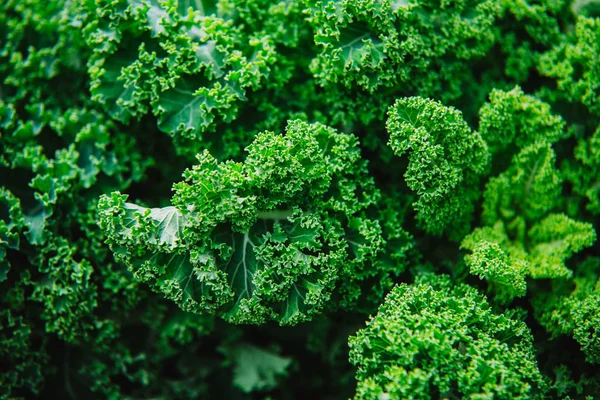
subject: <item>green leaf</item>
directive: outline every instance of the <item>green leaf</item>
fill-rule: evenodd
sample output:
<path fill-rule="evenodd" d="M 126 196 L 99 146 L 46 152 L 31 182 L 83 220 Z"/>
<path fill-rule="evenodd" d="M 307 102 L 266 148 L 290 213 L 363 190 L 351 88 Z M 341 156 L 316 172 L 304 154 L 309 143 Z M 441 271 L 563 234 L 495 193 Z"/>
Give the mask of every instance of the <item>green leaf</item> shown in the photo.
<path fill-rule="evenodd" d="M 44 244 L 45 236 L 45 230 L 47 221 L 52 215 L 52 210 L 48 207 L 39 204 L 32 213 L 24 216 L 24 222 L 27 228 L 25 235 L 30 243 L 34 245 L 40 245 Z"/>
<path fill-rule="evenodd" d="M 532 270 L 531 275 L 535 278 L 569 278 L 573 272 L 565 266 L 565 261 L 574 254 L 583 249 L 592 245 L 596 240 L 596 232 L 591 224 L 576 221 L 562 214 L 551 214 L 530 229 L 529 236 L 531 242 L 530 257 Z"/>
<path fill-rule="evenodd" d="M 423 275 L 412 285 L 402 284 L 397 286 L 389 293 L 377 314 L 368 320 L 365 327 L 349 338 L 350 360 L 356 367 L 356 378 L 358 382 L 355 399 L 410 398 L 416 393 L 425 398 L 431 397 L 516 398 L 541 398 L 546 389 L 546 383 L 537 365 L 532 336 L 526 324 L 509 314 L 495 314 L 484 297 L 473 288 L 463 284 L 454 284 L 446 276 Z"/>
<path fill-rule="evenodd" d="M 123 226 L 133 230 L 138 226 L 139 222 L 137 216 L 142 215 L 148 215 L 153 221 L 155 225 L 155 229 L 154 233 L 149 239 L 152 244 L 162 245 L 165 244 L 170 247 L 177 247 L 183 236 L 183 229 L 186 223 L 186 216 L 181 213 L 177 208 L 170 206 L 162 208 L 144 208 L 131 203 L 125 203 L 125 215 L 123 219 Z"/>
<path fill-rule="evenodd" d="M 398 99 L 390 109 L 386 126 L 390 136 L 388 144 L 397 156 L 401 156 L 408 152 L 409 163 L 405 175 L 406 182 L 411 189 L 416 192 L 418 199 L 414 204 L 417 220 L 422 228 L 429 233 L 438 235 L 445 232 L 458 240 L 466 233 L 473 218 L 474 204 L 479 196 L 478 182 L 481 174 L 485 172 L 489 163 L 489 156 L 486 145 L 479 134 L 471 130 L 463 119 L 459 111 L 435 101 L 418 97 Z"/>
<path fill-rule="evenodd" d="M 484 140 L 488 143 L 491 153 L 500 157 L 504 156 L 503 152 L 511 155 L 509 150 L 515 146 L 520 149 L 535 144 L 540 145 L 544 143 L 552 144 L 566 136 L 564 128 L 565 124 L 561 117 L 552 114 L 549 104 L 543 102 L 533 96 L 525 94 L 520 87 L 516 87 L 509 91 L 493 89 L 489 95 L 490 101 L 484 104 L 479 111 L 479 129 Z"/>
<path fill-rule="evenodd" d="M 283 357 L 272 351 L 248 344 L 237 344 L 235 345 L 221 347 L 220 351 L 225 354 L 233 365 L 233 369 L 234 377 L 233 382 L 236 387 L 246 393 L 250 393 L 256 391 L 265 391 L 275 388 L 282 377 L 287 376 L 289 367 L 292 365 L 292 359 L 287 357 Z"/>
<path fill-rule="evenodd" d="M 127 197 L 116 193 L 102 198 L 99 204 L 100 224 L 116 256 L 130 268 L 134 275 L 187 311 L 215 313 L 230 322 L 259 324 L 272 320 L 288 325 L 308 320 L 325 308 L 351 307 L 370 289 L 361 287 L 362 281 L 389 282 L 390 269 L 399 271 L 404 265 L 382 263 L 386 241 L 378 222 L 367 216 L 379 196 L 360 156 L 356 139 L 320 124 L 290 121 L 285 137 L 269 132 L 261 133 L 249 147 L 245 163 L 217 162 L 207 151 L 198 156 L 198 164 L 184 173 L 185 180 L 174 185 L 173 206 L 160 209 L 149 209 L 124 202 Z M 335 288 L 343 285 L 341 304 L 331 304 L 330 300 Z M 397 221 L 389 237 L 404 236 Z"/>
<path fill-rule="evenodd" d="M 530 223 L 538 220 L 556 206 L 561 194 L 561 180 L 555 165 L 555 155 L 550 145 L 542 142 L 523 148 L 513 159 L 508 169 L 497 177 L 491 178 L 485 188 L 482 218 L 487 225 L 493 225 L 496 221 L 501 220 L 512 223 L 515 219 L 523 218 Z"/>
<path fill-rule="evenodd" d="M 561 171 L 566 180 L 572 184 L 574 193 L 584 198 L 586 203 L 586 209 L 594 215 L 600 214 L 600 128 L 597 128 L 589 138 L 582 138 L 579 142 L 574 152 L 574 157 L 566 160 Z"/>
<path fill-rule="evenodd" d="M 200 85 L 194 85 L 192 80 L 188 79 L 180 79 L 177 86 L 164 92 L 158 104 L 158 109 L 160 113 L 158 127 L 165 132 L 183 132 L 187 135 L 197 136 L 197 134 L 203 132 L 212 121 L 214 117 L 210 113 L 209 100 L 204 93 L 196 92 Z"/>
<path fill-rule="evenodd" d="M 510 255 L 509 251 L 503 250 L 509 239 L 501 233 L 487 228 L 478 228 L 464 239 L 460 248 L 470 250 L 472 253 L 465 256 L 465 261 L 471 273 L 487 280 L 490 284 L 489 290 L 496 295 L 495 300 L 502 302 L 509 302 L 515 297 L 523 297 L 526 293 L 526 278 L 529 274 L 530 266 L 526 260 Z"/>

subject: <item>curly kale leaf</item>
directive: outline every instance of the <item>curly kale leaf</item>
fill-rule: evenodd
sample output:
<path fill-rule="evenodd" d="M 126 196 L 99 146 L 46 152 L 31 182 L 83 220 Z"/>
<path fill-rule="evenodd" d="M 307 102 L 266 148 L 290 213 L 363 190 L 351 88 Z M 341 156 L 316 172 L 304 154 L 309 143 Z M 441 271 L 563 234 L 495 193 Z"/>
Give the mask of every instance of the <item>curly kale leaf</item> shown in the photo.
<path fill-rule="evenodd" d="M 504 65 L 504 73 L 508 79 L 504 79 L 496 84 L 509 86 L 505 84 L 507 80 L 512 83 L 528 82 L 531 77 L 535 75 L 535 70 L 539 63 L 540 55 L 562 39 L 564 25 L 572 23 L 572 14 L 570 8 L 572 2 L 567 0 L 556 0 L 524 3 L 520 0 L 502 0 L 501 5 L 501 17 L 496 25 L 497 31 L 497 44 L 502 52 L 491 60 L 495 67 L 499 61 Z"/>
<path fill-rule="evenodd" d="M 556 155 L 551 145 L 567 136 L 562 118 L 551 113 L 549 105 L 532 96 L 526 95 L 518 86 L 508 92 L 495 90 L 490 95 L 490 101 L 480 109 L 480 127 L 483 137 L 489 142 L 494 163 L 501 167 L 511 157 L 510 164 L 503 172 L 489 180 L 485 190 L 481 220 L 483 224 L 464 239 L 461 247 L 471 252 L 464 258 L 472 273 L 489 282 L 488 289 L 494 293 L 498 302 L 509 302 L 515 297 L 523 297 L 526 292 L 526 279 L 567 278 L 573 273 L 565 263 L 571 256 L 594 243 L 596 234 L 591 224 L 577 221 L 559 212 L 561 204 L 562 178 L 556 166 Z"/>
<path fill-rule="evenodd" d="M 410 285 L 402 284 L 393 289 L 379 310 L 377 315 L 369 320 L 366 327 L 350 338 L 350 360 L 357 368 L 357 380 L 356 399 L 428 398 L 436 397 L 445 398 L 496 398 L 500 399 L 527 398 L 542 398 L 546 388 L 546 384 L 537 366 L 532 337 L 525 323 L 507 314 L 494 314 L 484 297 L 468 285 L 454 285 L 445 277 L 431 277 Z"/>
<path fill-rule="evenodd" d="M 563 278 L 571 276 L 572 272 L 566 265 L 566 261 L 574 254 L 593 244 L 596 238 L 596 233 L 591 224 L 577 221 L 561 213 L 550 213 L 559 203 L 561 188 L 561 179 L 554 165 L 555 155 L 550 145 L 542 142 L 529 145 L 514 157 L 508 169 L 488 182 L 484 195 L 482 219 L 484 226 L 476 229 L 463 240 L 461 247 L 470 251 L 465 260 L 472 273 L 490 282 L 489 289 L 497 295 L 497 300 L 503 302 L 526 295 L 526 277 L 537 279 L 550 278 Z"/>
<path fill-rule="evenodd" d="M 500 227 L 492 228 L 486 227 L 477 229 L 465 238 L 461 244 L 462 249 L 470 250 L 472 253 L 465 255 L 465 262 L 472 274 L 488 281 L 491 290 L 495 295 L 496 301 L 507 302 L 516 297 L 523 297 L 526 293 L 526 279 L 528 275 L 530 266 L 523 249 L 512 244 Z"/>
<path fill-rule="evenodd" d="M 463 240 L 461 247 L 472 252 L 464 257 L 472 273 L 486 279 L 490 284 L 489 289 L 497 295 L 496 299 L 501 302 L 508 301 L 515 297 L 522 297 L 526 291 L 526 278 L 542 279 L 551 278 L 570 278 L 573 272 L 566 266 L 566 262 L 571 256 L 594 243 L 597 235 L 591 224 L 575 221 L 563 214 L 550 214 L 527 231 L 522 239 L 513 239 L 506 227 L 500 220 L 492 227 L 481 227 L 476 229 Z"/>
<path fill-rule="evenodd" d="M 185 180 L 174 185 L 173 207 L 149 209 L 126 203 L 126 196 L 116 193 L 100 201 L 101 225 L 116 256 L 128 265 L 136 277 L 179 304 L 185 311 L 212 312 L 234 323 L 260 323 L 271 320 L 290 325 L 305 320 L 327 307 L 335 287 L 342 286 L 339 304 L 350 306 L 361 296 L 360 282 L 371 278 L 392 284 L 383 277 L 390 273 L 390 265 L 383 253 L 387 243 L 379 220 L 368 217 L 380 196 L 366 170 L 366 164 L 361 158 L 355 137 L 337 132 L 323 125 L 291 121 L 285 136 L 267 132 L 260 134 L 250 146 L 244 163 L 227 162 L 219 163 L 206 152 L 198 157 L 198 164 L 184 173 Z M 394 232 L 389 235 L 391 241 L 410 241 L 408 236 Z M 395 274 L 403 269 L 397 255 L 394 260 Z"/>
<path fill-rule="evenodd" d="M 534 311 L 537 319 L 548 331 L 554 339 L 562 335 L 572 336 L 580 345 L 586 356 L 587 362 L 600 364 L 600 275 L 600 259 L 596 257 L 590 257 L 576 267 L 575 277 L 571 281 L 563 280 L 554 281 L 550 291 L 540 291 L 533 300 Z"/>
<path fill-rule="evenodd" d="M 596 240 L 596 232 L 591 224 L 572 220 L 564 214 L 551 214 L 532 227 L 527 234 L 530 241 L 530 258 L 532 262 L 531 274 L 533 278 L 570 277 L 572 273 L 565 265 L 565 261 L 574 254 L 592 245 Z"/>
<path fill-rule="evenodd" d="M 240 155 L 255 133 L 264 129 L 280 129 L 289 117 L 303 115 L 304 109 L 298 112 L 298 104 L 308 103 L 317 97 L 314 93 L 288 86 L 291 79 L 306 75 L 303 58 L 296 55 L 298 42 L 308 36 L 307 24 L 302 17 L 301 2 L 275 3 L 263 0 L 217 2 L 157 0 L 98 0 L 85 3 L 84 37 L 93 54 L 87 64 L 90 81 L 91 98 L 103 107 L 111 117 L 125 123 L 152 115 L 159 130 L 172 137 L 175 151 L 192 160 L 196 154 L 207 148 L 220 159 Z"/>
<path fill-rule="evenodd" d="M 311 71 L 323 86 L 339 82 L 348 87 L 359 87 L 371 93 L 383 88 L 394 88 L 405 86 L 423 95 L 431 94 L 440 82 L 449 82 L 455 73 L 462 72 L 467 60 L 482 58 L 494 43 L 494 34 L 490 28 L 499 14 L 500 8 L 498 4 L 490 0 L 459 1 L 448 4 L 435 0 L 395 1 L 346 0 L 340 1 L 308 1 L 309 20 L 315 31 L 315 43 L 320 47 L 320 52 L 311 64 Z"/>
<path fill-rule="evenodd" d="M 545 143 L 552 144 L 565 136 L 564 128 L 565 124 L 561 117 L 552 114 L 549 105 L 530 95 L 526 95 L 518 85 L 510 91 L 492 90 L 489 96 L 489 101 L 482 106 L 479 112 L 479 128 L 482 136 L 488 145 L 491 153 L 495 156 L 501 156 L 501 152 L 515 146 L 520 149 L 535 143 Z"/>
<path fill-rule="evenodd" d="M 545 53 L 540 59 L 538 69 L 542 75 L 556 79 L 558 97 L 573 103 L 583 104 L 594 115 L 600 115 L 599 97 L 600 93 L 600 72 L 596 61 L 600 55 L 600 20 L 597 18 L 579 17 L 573 30 L 562 43 L 557 44 L 552 50 Z"/>
<path fill-rule="evenodd" d="M 268 37 L 261 39 L 243 36 L 241 31 L 228 20 L 227 15 L 204 15 L 196 8 L 203 3 L 191 3 L 193 12 L 179 8 L 176 1 L 110 1 L 98 0 L 88 16 L 89 20 L 85 28 L 86 40 L 94 52 L 88 64 L 92 80 L 91 87 L 92 98 L 105 106 L 111 115 L 122 121 L 139 118 L 151 111 L 157 116 L 159 128 L 173 136 L 196 138 L 208 127 L 217 116 L 226 121 L 235 117 L 240 102 L 246 101 L 245 88 L 256 87 L 268 73 L 268 65 L 273 63 L 274 48 Z"/>
<path fill-rule="evenodd" d="M 417 220 L 423 229 L 429 233 L 438 234 L 446 233 L 458 240 L 467 233 L 473 217 L 475 202 L 479 196 L 479 181 L 488 168 L 489 158 L 487 147 L 479 134 L 469 128 L 459 111 L 435 101 L 418 97 L 398 99 L 390 109 L 386 127 L 390 135 L 389 145 L 397 156 L 401 156 L 408 153 L 409 162 L 405 177 L 407 184 L 419 196 L 414 205 Z"/>
<path fill-rule="evenodd" d="M 574 152 L 574 157 L 565 161 L 562 167 L 562 173 L 565 179 L 572 184 L 572 189 L 574 193 L 585 199 L 587 211 L 595 215 L 600 214 L 600 128 L 598 128 L 590 138 L 582 138 L 579 142 Z"/>
<path fill-rule="evenodd" d="M 535 221 L 545 215 L 557 205 L 561 192 L 561 179 L 558 171 L 555 166 L 555 154 L 550 144 L 533 144 L 522 149 L 518 154 L 514 156 L 510 165 L 503 173 L 490 179 L 486 186 L 483 205 L 482 220 L 489 227 L 499 220 L 507 221 L 511 226 L 523 226 L 525 222 Z M 521 236 L 522 232 L 514 234 Z"/>

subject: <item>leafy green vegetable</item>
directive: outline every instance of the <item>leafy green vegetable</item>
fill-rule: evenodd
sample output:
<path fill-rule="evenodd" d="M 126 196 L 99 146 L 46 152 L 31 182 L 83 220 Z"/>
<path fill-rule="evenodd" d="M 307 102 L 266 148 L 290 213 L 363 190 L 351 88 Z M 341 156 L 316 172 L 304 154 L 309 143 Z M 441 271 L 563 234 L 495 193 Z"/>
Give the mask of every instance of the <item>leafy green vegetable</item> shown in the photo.
<path fill-rule="evenodd" d="M 0 338 L 0 399 L 273 399 L 534 398 L 591 399 L 600 397 L 599 281 L 600 147 L 599 65 L 600 11 L 597 0 L 459 0 L 5 0 L 0 7 Z"/>
<path fill-rule="evenodd" d="M 418 221 L 428 233 L 438 234 L 448 230 L 453 238 L 460 238 L 469 227 L 474 209 L 474 204 L 478 197 L 478 177 L 486 171 L 489 160 L 487 146 L 478 133 L 471 130 L 462 118 L 461 113 L 455 109 L 446 107 L 437 102 L 417 97 L 398 100 L 390 110 L 386 126 L 390 136 L 389 144 L 396 155 L 401 156 L 408 152 L 410 161 L 405 176 L 407 185 L 420 197 L 414 205 Z"/>
<path fill-rule="evenodd" d="M 499 5 L 492 1 L 461 1 L 449 4 L 438 1 L 411 2 L 391 1 L 374 2 L 366 0 L 356 1 L 309 1 L 309 21 L 315 28 L 315 42 L 321 50 L 311 65 L 311 73 L 324 84 L 340 82 L 349 87 L 359 87 L 373 93 L 381 87 L 390 88 L 406 85 L 419 94 L 430 94 L 451 78 L 452 74 L 463 72 L 467 60 L 480 58 L 489 50 L 495 39 L 490 29 L 500 10 Z M 425 80 L 422 71 L 432 71 Z"/>
<path fill-rule="evenodd" d="M 450 280 L 442 277 L 428 278 L 409 286 L 404 284 L 392 290 L 381 307 L 377 315 L 368 321 L 366 327 L 350 339 L 350 359 L 357 367 L 357 399 L 456 397 L 491 398 L 541 398 L 546 389 L 546 385 L 536 364 L 531 344 L 532 338 L 524 322 L 520 321 L 513 316 L 493 313 L 486 301 L 475 289 L 464 285 L 453 286 Z"/>
<path fill-rule="evenodd" d="M 564 334 L 571 336 L 580 344 L 588 362 L 593 363 L 600 363 L 600 333 L 598 329 L 598 308 L 600 304 L 600 290 L 598 270 L 600 259 L 596 258 L 589 258 L 580 264 L 572 283 L 562 280 L 555 281 L 552 286 L 553 294 L 546 291 L 540 291 L 540 295 L 534 300 L 533 304 L 539 320 L 554 337 Z"/>
<path fill-rule="evenodd" d="M 247 393 L 257 390 L 274 389 L 277 385 L 277 377 L 285 374 L 291 363 L 291 359 L 283 357 L 266 350 L 251 345 L 243 344 L 239 344 L 235 346 L 220 349 L 225 355 L 231 358 L 234 365 L 234 385 Z"/>
<path fill-rule="evenodd" d="M 599 50 L 598 37 L 599 22 L 597 18 L 579 17 L 572 34 L 556 45 L 553 50 L 543 55 L 539 64 L 539 70 L 543 75 L 554 78 L 559 89 L 560 96 L 566 98 L 572 102 L 584 104 L 592 113 L 597 115 L 600 111 L 598 104 L 599 77 L 596 64 L 592 61 L 597 59 Z"/>
<path fill-rule="evenodd" d="M 552 114 L 549 105 L 532 96 L 524 94 L 521 87 L 517 86 L 510 91 L 492 90 L 489 96 L 489 101 L 482 106 L 479 112 L 480 119 L 479 124 L 482 137 L 488 143 L 490 151 L 495 156 L 502 156 L 501 151 L 510 154 L 511 147 L 515 146 L 520 149 L 541 142 L 551 144 L 564 137 L 564 121 L 558 116 Z"/>
<path fill-rule="evenodd" d="M 600 130 L 596 130 L 592 136 L 588 139 L 581 139 L 574 152 L 574 158 L 565 162 L 563 173 L 565 177 L 573 186 L 573 191 L 578 195 L 583 198 L 586 203 L 586 209 L 590 212 L 596 215 L 600 213 Z"/>
<path fill-rule="evenodd" d="M 207 151 L 198 157 L 198 164 L 184 173 L 185 180 L 174 185 L 173 206 L 157 209 L 148 209 L 125 202 L 126 197 L 117 193 L 100 201 L 100 222 L 117 257 L 127 263 L 134 275 L 177 303 L 186 311 L 215 313 L 234 323 L 261 323 L 274 319 L 283 324 L 295 324 L 322 310 L 330 300 L 334 288 L 342 282 L 346 285 L 376 275 L 381 267 L 378 258 L 386 243 L 379 221 L 369 219 L 367 213 L 380 197 L 368 175 L 354 137 L 317 124 L 310 125 L 300 121 L 291 121 L 284 136 L 268 132 L 261 133 L 247 149 L 248 154 L 244 163 L 217 162 Z M 351 304 L 351 299 L 341 299 L 342 304 Z"/>

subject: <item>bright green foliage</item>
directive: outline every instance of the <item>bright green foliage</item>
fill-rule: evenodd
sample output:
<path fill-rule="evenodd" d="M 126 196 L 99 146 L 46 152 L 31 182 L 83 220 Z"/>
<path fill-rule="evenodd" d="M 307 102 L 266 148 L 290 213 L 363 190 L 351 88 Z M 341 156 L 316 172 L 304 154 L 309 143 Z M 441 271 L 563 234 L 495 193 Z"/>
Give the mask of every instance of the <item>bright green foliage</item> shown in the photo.
<path fill-rule="evenodd" d="M 532 96 L 524 94 L 518 86 L 509 91 L 492 90 L 489 96 L 489 101 L 482 106 L 479 113 L 479 129 L 484 140 L 488 143 L 490 152 L 494 154 L 511 149 L 512 145 L 521 148 L 536 143 L 544 143 L 551 144 L 564 137 L 564 123 L 561 117 L 552 114 L 549 105 Z"/>
<path fill-rule="evenodd" d="M 408 153 L 409 163 L 405 176 L 407 184 L 419 197 L 414 206 L 420 224 L 427 233 L 438 234 L 446 232 L 459 240 L 468 229 L 473 216 L 475 202 L 479 196 L 479 178 L 487 169 L 489 161 L 487 146 L 478 133 L 471 130 L 464 121 L 460 112 L 452 107 L 446 107 L 437 102 L 417 97 L 399 99 L 390 109 L 386 126 L 390 136 L 389 144 L 396 155 L 401 156 Z"/>
<path fill-rule="evenodd" d="M 600 129 L 599 127 L 589 139 L 581 139 L 574 152 L 574 159 L 567 161 L 564 166 L 563 173 L 565 177 L 573 186 L 573 191 L 578 195 L 585 198 L 586 206 L 587 210 L 596 215 L 600 214 Z"/>
<path fill-rule="evenodd" d="M 516 296 L 520 297 L 525 294 L 525 279 L 527 275 L 535 279 L 552 278 L 569 278 L 573 272 L 564 264 L 572 255 L 593 244 L 596 239 L 596 233 L 590 224 L 575 221 L 563 214 L 552 214 L 533 226 L 520 237 L 513 237 L 511 233 L 513 227 L 505 225 L 500 221 L 492 227 L 477 228 L 463 240 L 461 247 L 472 252 L 465 260 L 472 273 L 488 280 L 497 292 L 498 300 L 502 301 L 509 300 Z"/>
<path fill-rule="evenodd" d="M 597 0 L 457 0 L 5 0 L 0 7 L 0 374 L 0 399 L 99 399 L 238 400 L 267 399 L 542 398 L 600 398 L 599 270 L 600 158 L 599 66 L 600 8 Z"/>
<path fill-rule="evenodd" d="M 530 256 L 532 261 L 531 274 L 533 278 L 548 278 L 566 276 L 570 276 L 571 272 L 564 265 L 565 261 L 575 253 L 583 249 L 592 245 L 596 239 L 596 234 L 591 224 L 575 221 L 562 214 L 552 214 L 529 229 L 528 235 L 530 242 Z"/>
<path fill-rule="evenodd" d="M 376 316 L 369 320 L 366 327 L 350 339 L 350 359 L 357 367 L 358 385 L 355 399 L 410 398 L 422 399 L 435 398 L 474 398 L 521 399 L 542 398 L 546 385 L 537 367 L 532 349 L 532 338 L 525 323 L 508 314 L 494 314 L 486 301 L 474 288 L 464 285 L 453 286 L 449 279 L 442 277 L 426 278 L 412 285 L 402 284 L 391 291 Z"/>
<path fill-rule="evenodd" d="M 268 1 L 249 2 L 152 0 L 87 0 L 90 11 L 85 22 L 84 36 L 93 53 L 88 63 L 92 99 L 102 105 L 109 115 L 123 123 L 150 114 L 155 115 L 159 129 L 173 137 L 177 152 L 192 157 L 207 146 L 226 154 L 238 154 L 235 150 L 226 147 L 249 143 L 248 133 L 226 127 L 249 107 L 256 112 L 269 105 L 264 96 L 259 96 L 263 102 L 256 104 L 246 95 L 259 89 L 280 90 L 293 75 L 294 66 L 283 53 L 291 45 L 296 45 L 304 30 L 295 19 L 300 11 L 295 4 L 274 4 Z M 267 16 L 280 18 L 284 24 L 265 19 Z"/>
<path fill-rule="evenodd" d="M 152 163 L 152 159 L 143 162 L 139 153 L 133 152 L 134 140 L 125 136 L 114 137 L 115 125 L 89 104 L 89 100 L 80 93 L 81 79 L 66 80 L 65 75 L 82 69 L 81 58 L 85 50 L 77 29 L 68 22 L 75 19 L 76 12 L 70 3 L 55 2 L 49 6 L 31 2 L 26 4 L 8 3 L 6 14 L 1 14 L 11 28 L 5 39 L 0 73 L 3 79 L 1 105 L 4 133 L 0 150 L 0 173 L 2 177 L 0 221 L 0 264 L 2 280 L 10 276 L 33 288 L 25 291 L 27 300 L 40 303 L 38 313 L 44 322 L 46 331 L 55 333 L 68 343 L 86 336 L 91 326 L 85 326 L 84 320 L 91 317 L 97 305 L 97 287 L 90 277 L 93 271 L 92 260 L 96 256 L 80 251 L 78 242 L 92 241 L 90 248 L 100 246 L 99 252 L 107 253 L 98 238 L 73 237 L 71 225 L 79 225 L 80 230 L 97 232 L 94 220 L 88 217 L 93 212 L 97 195 L 88 190 L 93 184 L 117 187 L 126 186 L 141 178 L 143 170 Z M 47 33 L 45 37 L 38 36 L 39 43 L 25 45 L 31 32 Z M 12 251 L 21 253 L 23 258 L 16 263 L 10 261 Z M 63 85 L 63 91 L 56 91 L 53 85 Z"/>
<path fill-rule="evenodd" d="M 561 97 L 565 97 L 568 101 L 581 103 L 587 107 L 592 114 L 600 115 L 599 95 L 600 91 L 600 70 L 596 61 L 600 55 L 600 21 L 596 18 L 579 17 L 573 33 L 564 42 L 559 44 L 551 51 L 545 54 L 540 60 L 539 69 L 541 74 L 555 79 Z"/>
<path fill-rule="evenodd" d="M 569 0 L 549 0 L 524 3 L 520 0 L 502 0 L 502 16 L 498 25 L 498 45 L 501 50 L 499 59 L 495 58 L 491 62 L 502 62 L 505 75 L 516 83 L 526 81 L 539 64 L 539 59 L 545 50 L 549 50 L 555 44 L 562 39 L 561 25 L 571 22 L 572 17 Z"/>
<path fill-rule="evenodd" d="M 570 277 L 572 273 L 565 263 L 573 254 L 593 244 L 596 238 L 596 234 L 591 224 L 576 221 L 563 214 L 548 214 L 557 204 L 560 194 L 560 178 L 554 164 L 555 155 L 549 144 L 533 144 L 526 147 L 514 157 L 508 169 L 488 182 L 484 195 L 482 220 L 486 226 L 477 228 L 463 240 L 461 247 L 472 252 L 464 258 L 472 273 L 489 281 L 491 290 L 495 292 L 499 301 L 506 301 L 525 295 L 527 275 L 536 279 Z"/>
<path fill-rule="evenodd" d="M 228 122 L 236 116 L 240 103 L 246 101 L 245 91 L 256 87 L 268 76 L 269 65 L 274 63 L 274 44 L 269 36 L 247 35 L 229 19 L 234 9 L 204 8 L 202 2 L 178 3 L 174 1 L 155 1 L 98 0 L 85 26 L 86 40 L 94 52 L 88 63 L 91 82 L 92 99 L 102 104 L 112 117 L 124 122 L 141 117 L 150 112 L 156 115 L 160 129 L 179 139 L 198 139 L 201 133 L 208 129 L 216 118 Z"/>
<path fill-rule="evenodd" d="M 400 1 L 344 0 L 340 1 L 321 0 L 309 2 L 310 23 L 315 27 L 315 43 L 319 46 L 320 52 L 311 64 L 311 72 L 323 85 L 340 82 L 347 87 L 357 86 L 372 93 L 381 88 L 393 88 L 407 86 L 423 95 L 439 92 L 440 85 L 452 80 L 452 74 L 463 73 L 465 60 L 483 57 L 493 44 L 494 38 L 491 27 L 500 10 L 498 4 L 492 1 L 458 1 L 451 4 L 443 1 Z M 420 79 L 424 70 L 437 71 L 427 75 L 427 80 Z"/>
<path fill-rule="evenodd" d="M 525 296 L 526 290 L 526 278 L 529 273 L 530 266 L 524 249 L 511 243 L 501 226 L 493 228 L 488 227 L 479 228 L 465 238 L 461 244 L 461 248 L 472 252 L 465 256 L 465 261 L 471 273 L 487 280 L 498 301 L 504 302 L 512 300 L 512 298 Z"/>
<path fill-rule="evenodd" d="M 557 281 L 553 283 L 552 292 L 543 292 L 532 302 L 538 319 L 553 336 L 568 335 L 573 337 L 581 346 L 582 351 L 586 354 L 586 360 L 591 363 L 600 363 L 600 258 L 590 258 L 580 264 L 576 272 L 573 282 Z"/>
<path fill-rule="evenodd" d="M 116 255 L 128 265 L 135 276 L 177 303 L 186 311 L 216 313 L 231 322 L 257 324 L 273 319 L 287 325 L 306 320 L 323 309 L 330 299 L 333 290 L 342 280 L 347 297 L 337 301 L 350 305 L 361 294 L 350 290 L 353 281 L 377 276 L 384 263 L 377 260 L 386 244 L 379 221 L 369 219 L 367 212 L 380 198 L 367 174 L 365 161 L 361 160 L 356 138 L 321 125 L 291 121 L 284 136 L 268 132 L 259 134 L 250 146 L 244 163 L 217 162 L 207 151 L 198 157 L 198 164 L 184 173 L 185 180 L 174 185 L 173 207 L 149 209 L 125 202 L 127 197 L 116 193 L 100 201 L 100 222 Z M 397 273 L 401 264 L 395 263 Z"/>
<path fill-rule="evenodd" d="M 577 221 L 560 213 L 550 213 L 558 207 L 562 188 L 562 179 L 555 165 L 556 156 L 551 144 L 566 136 L 562 119 L 551 114 L 549 105 L 524 93 L 517 87 L 508 92 L 494 90 L 490 95 L 490 102 L 483 105 L 480 111 L 480 128 L 483 136 L 490 145 L 494 160 L 504 158 L 517 151 L 505 171 L 489 180 L 485 190 L 481 220 L 484 226 L 476 229 L 462 241 L 461 247 L 472 253 L 466 255 L 465 261 L 471 272 L 489 283 L 488 289 L 495 294 L 498 301 L 506 302 L 526 294 L 526 278 L 531 277 L 535 279 L 571 277 L 572 271 L 564 264 L 572 255 L 593 244 L 596 238 L 596 234 L 591 224 Z"/>
<path fill-rule="evenodd" d="M 524 226 L 525 221 L 534 221 L 543 216 L 554 207 L 560 195 L 561 187 L 561 180 L 555 167 L 555 155 L 550 144 L 533 144 L 522 149 L 518 154 L 514 156 L 510 165 L 502 174 L 493 178 L 488 182 L 484 196 L 482 219 L 486 224 L 491 225 L 498 220 L 504 220 L 515 226 Z M 522 231 L 517 234 L 522 236 Z"/>
<path fill-rule="evenodd" d="M 96 206 L 99 195 L 108 190 L 125 189 L 140 181 L 156 160 L 149 152 L 155 139 L 142 142 L 139 137 L 118 125 L 93 104 L 89 97 L 85 66 L 89 52 L 81 35 L 81 16 L 78 9 L 79 2 L 59 1 L 46 2 L 28 1 L 7 1 L 0 8 L 0 290 L 0 333 L 2 366 L 0 370 L 0 398 L 50 397 L 55 398 L 122 398 L 122 389 L 116 381 L 148 387 L 155 380 L 168 352 L 153 342 L 149 348 L 131 348 L 129 330 L 135 315 L 152 314 L 157 322 L 166 320 L 173 310 L 155 300 L 146 300 L 146 293 L 126 270 L 114 262 L 97 225 Z M 196 330 L 206 333 L 210 329 L 202 317 L 195 320 Z M 166 337 L 168 332 L 151 329 L 151 324 L 145 324 L 155 337 Z M 158 387 L 167 393 L 173 385 L 163 380 Z"/>

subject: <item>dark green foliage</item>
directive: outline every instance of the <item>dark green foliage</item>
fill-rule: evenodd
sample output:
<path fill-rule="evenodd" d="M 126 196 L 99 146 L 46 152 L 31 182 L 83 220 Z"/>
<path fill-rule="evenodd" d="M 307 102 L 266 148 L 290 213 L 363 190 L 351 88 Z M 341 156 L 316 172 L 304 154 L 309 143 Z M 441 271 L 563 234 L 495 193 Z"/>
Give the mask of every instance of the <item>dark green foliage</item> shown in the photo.
<path fill-rule="evenodd" d="M 174 185 L 173 206 L 149 209 L 125 202 L 126 197 L 117 193 L 100 199 L 100 225 L 117 257 L 129 266 L 135 277 L 150 284 L 154 290 L 177 302 L 184 310 L 197 313 L 216 313 L 232 323 L 263 323 L 272 319 L 287 325 L 307 320 L 330 303 L 333 289 L 343 285 L 340 303 L 347 309 L 361 293 L 356 283 L 372 276 L 386 285 L 386 274 L 397 275 L 404 268 L 397 258 L 391 272 L 382 257 L 387 241 L 379 221 L 366 216 L 380 199 L 360 154 L 355 137 L 337 132 L 320 124 L 290 121 L 285 136 L 267 132 L 259 134 L 250 146 L 244 163 L 218 162 L 207 152 L 198 156 L 198 164 L 184 172 L 184 181 Z M 394 232 L 395 236 L 407 237 L 401 232 Z"/>
<path fill-rule="evenodd" d="M 407 172 L 404 177 L 408 186 L 420 196 L 414 205 L 418 221 L 426 232 L 434 234 L 448 233 L 451 237 L 459 239 L 467 232 L 473 216 L 474 204 L 478 197 L 478 187 L 480 176 L 488 169 L 489 157 L 487 146 L 478 133 L 472 131 L 464 121 L 460 112 L 455 109 L 446 107 L 434 101 L 417 97 L 400 99 L 390 109 L 386 126 L 390 136 L 389 145 L 398 157 L 410 152 Z"/>
<path fill-rule="evenodd" d="M 250 399 L 555 398 L 600 398 L 600 267 L 596 228 L 600 223 L 600 13 L 597 1 L 426 0 L 5 0 L 0 8 L 0 399 Z"/>

